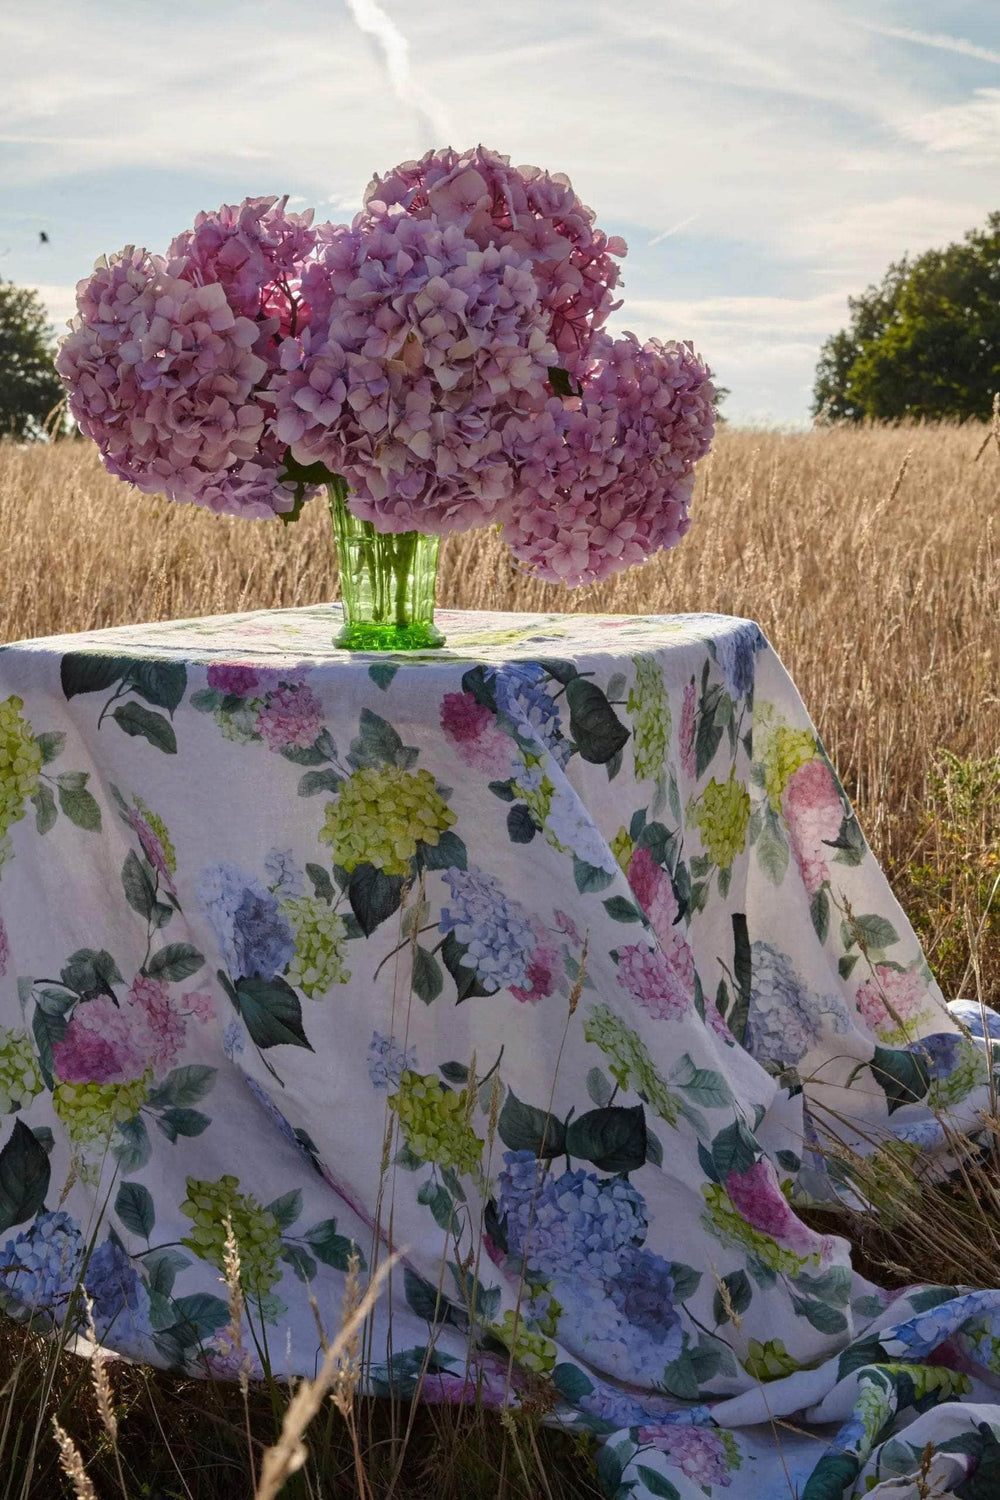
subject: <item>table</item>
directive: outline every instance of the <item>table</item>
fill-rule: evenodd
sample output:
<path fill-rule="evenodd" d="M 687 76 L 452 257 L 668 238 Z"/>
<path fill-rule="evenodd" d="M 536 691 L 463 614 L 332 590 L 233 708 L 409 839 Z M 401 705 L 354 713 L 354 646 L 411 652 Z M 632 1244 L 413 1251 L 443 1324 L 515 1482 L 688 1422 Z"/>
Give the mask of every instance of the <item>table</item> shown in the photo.
<path fill-rule="evenodd" d="M 446 650 L 393 659 L 335 651 L 336 609 L 316 607 L 124 628 L 13 644 L 0 652 L 0 1291 L 14 1317 L 63 1318 L 81 1275 L 107 1346 L 153 1363 L 220 1375 L 312 1372 L 319 1353 L 309 1291 L 334 1327 L 353 1255 L 364 1273 L 404 1246 L 368 1343 L 368 1388 L 432 1400 L 549 1401 L 556 1419 L 596 1431 L 609 1495 L 787 1495 L 786 1470 L 813 1500 L 915 1469 L 924 1443 L 966 1433 L 965 1446 L 936 1456 L 944 1488 L 959 1482 L 986 1441 L 969 1416 L 1000 1429 L 1000 1408 L 960 1404 L 987 1394 L 997 1293 L 881 1292 L 852 1271 L 848 1242 L 807 1228 L 791 1204 L 849 1192 L 823 1155 L 831 1130 L 855 1145 L 895 1137 L 947 1163 L 941 1113 L 972 1129 L 988 1092 L 988 1052 L 957 1025 L 872 855 L 795 689 L 755 623 L 716 616 L 615 617 L 441 613 Z M 221 1283 L 228 1215 L 239 1248 L 247 1321 L 236 1338 Z M 954 1368 L 904 1374 L 949 1338 Z M 775 1436 L 769 1419 L 793 1414 L 804 1432 Z"/>

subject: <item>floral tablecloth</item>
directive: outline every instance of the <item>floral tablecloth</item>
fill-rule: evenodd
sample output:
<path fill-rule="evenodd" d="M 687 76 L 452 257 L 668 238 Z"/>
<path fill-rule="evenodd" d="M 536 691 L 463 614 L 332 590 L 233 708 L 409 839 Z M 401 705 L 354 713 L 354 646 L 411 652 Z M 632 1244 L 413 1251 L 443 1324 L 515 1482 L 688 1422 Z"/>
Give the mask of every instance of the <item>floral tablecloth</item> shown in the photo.
<path fill-rule="evenodd" d="M 365 1346 L 368 1387 L 438 1401 L 530 1402 L 601 1436 L 600 1479 L 612 1497 L 994 1495 L 999 1471 L 1000 1294 L 926 1287 L 890 1296 L 853 1273 L 848 1242 L 807 1228 L 793 1205 L 848 1191 L 828 1164 L 830 1131 L 862 1150 L 889 1138 L 947 1165 L 943 1122 L 974 1128 L 990 1070 L 977 1011 L 956 1023 L 867 845 L 795 689 L 754 623 L 710 615 L 623 618 L 443 613 L 446 650 L 402 659 L 336 652 L 336 610 L 321 607 L 133 627 L 15 644 L 0 652 L 0 1292 L 10 1314 L 39 1322 L 79 1317 L 81 1279 L 107 1345 L 155 1364 L 226 1375 L 311 1372 L 320 1352 L 309 1292 L 334 1328 L 352 1255 L 368 1273 L 393 1249 L 405 1249 Z M 239 1246 L 247 1316 L 236 1333 L 221 1283 L 227 1216 Z"/>

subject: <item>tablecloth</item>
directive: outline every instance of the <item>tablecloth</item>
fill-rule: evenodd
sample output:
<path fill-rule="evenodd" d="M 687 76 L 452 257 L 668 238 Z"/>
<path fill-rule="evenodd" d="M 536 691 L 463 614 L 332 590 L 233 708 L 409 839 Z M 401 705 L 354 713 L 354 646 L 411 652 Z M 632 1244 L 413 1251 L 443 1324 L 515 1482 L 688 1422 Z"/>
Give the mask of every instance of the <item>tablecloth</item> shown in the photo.
<path fill-rule="evenodd" d="M 925 1286 L 886 1294 L 853 1272 L 848 1241 L 807 1227 L 794 1205 L 851 1191 L 827 1150 L 830 1130 L 862 1151 L 885 1139 L 948 1166 L 945 1125 L 974 1129 L 988 1090 L 990 1044 L 974 1006 L 956 1021 L 873 857 L 797 692 L 755 623 L 711 615 L 612 617 L 442 613 L 447 649 L 404 659 L 335 651 L 336 609 L 317 607 L 122 628 L 15 644 L 0 651 L 0 1292 L 9 1314 L 39 1323 L 79 1316 L 81 1279 L 108 1347 L 154 1364 L 223 1375 L 311 1373 L 321 1350 L 310 1294 L 335 1328 L 352 1255 L 365 1276 L 393 1250 L 404 1250 L 364 1344 L 367 1388 L 439 1401 L 528 1402 L 601 1437 L 600 1478 L 609 1495 L 635 1497 L 994 1494 L 1000 1450 L 1000 1293 Z M 233 1330 L 223 1284 L 227 1221 L 239 1248 L 246 1321 Z"/>

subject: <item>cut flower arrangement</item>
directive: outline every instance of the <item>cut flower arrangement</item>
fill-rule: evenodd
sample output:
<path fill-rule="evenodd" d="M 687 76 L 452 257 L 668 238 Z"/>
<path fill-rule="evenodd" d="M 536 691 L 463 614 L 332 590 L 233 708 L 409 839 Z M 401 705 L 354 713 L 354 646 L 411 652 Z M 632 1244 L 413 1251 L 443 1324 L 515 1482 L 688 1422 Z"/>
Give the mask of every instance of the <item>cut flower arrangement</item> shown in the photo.
<path fill-rule="evenodd" d="M 498 524 L 516 559 L 537 576 L 574 586 L 594 582 L 676 544 L 688 529 L 694 467 L 713 439 L 715 395 L 708 368 L 688 344 L 608 334 L 625 242 L 600 231 L 568 180 L 481 148 L 435 151 L 374 178 L 352 225 L 314 224 L 312 213 L 290 213 L 285 199 L 258 198 L 200 215 L 160 256 L 132 246 L 101 262 L 77 290 L 78 311 L 57 356 L 72 414 L 111 472 L 140 489 L 237 516 L 294 519 L 308 497 L 327 487 L 338 542 L 345 625 L 339 643 L 373 650 L 433 646 L 443 640 L 433 623 L 434 578 L 441 535 Z"/>

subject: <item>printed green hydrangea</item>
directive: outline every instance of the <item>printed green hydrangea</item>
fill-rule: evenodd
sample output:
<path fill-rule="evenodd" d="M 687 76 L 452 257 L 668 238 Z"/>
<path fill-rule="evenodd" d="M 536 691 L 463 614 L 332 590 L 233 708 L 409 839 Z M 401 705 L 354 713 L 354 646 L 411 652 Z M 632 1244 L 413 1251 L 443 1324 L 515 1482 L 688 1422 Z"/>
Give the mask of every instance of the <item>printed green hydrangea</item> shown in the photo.
<path fill-rule="evenodd" d="M 13 695 L 0 703 L 0 837 L 6 834 L 10 826 L 24 816 L 25 802 L 37 789 L 42 763 L 42 755 L 28 722 L 22 717 L 23 699 Z"/>
<path fill-rule="evenodd" d="M 404 1069 L 397 1092 L 387 1101 L 397 1113 L 406 1142 L 414 1154 L 422 1160 L 467 1173 L 472 1172 L 480 1162 L 483 1143 L 468 1122 L 470 1100 L 468 1089 L 459 1092 L 445 1088 L 434 1075 L 423 1075 Z"/>
<path fill-rule="evenodd" d="M 609 1061 L 609 1071 L 623 1089 L 632 1089 L 646 1099 L 659 1117 L 671 1124 L 675 1123 L 680 1111 L 680 1100 L 668 1088 L 643 1041 L 604 1003 L 593 1006 L 584 1027 L 585 1038 L 599 1047 Z"/>
<path fill-rule="evenodd" d="M 252 1195 L 239 1192 L 239 1178 L 226 1175 L 214 1181 L 186 1178 L 187 1197 L 180 1209 L 192 1222 L 192 1234 L 181 1242 L 201 1258 L 225 1272 L 226 1218 L 230 1218 L 239 1251 L 241 1279 L 245 1291 L 257 1298 L 265 1296 L 280 1278 L 281 1231 L 275 1216 Z"/>
<path fill-rule="evenodd" d="M 654 656 L 634 658 L 636 681 L 629 693 L 626 706 L 633 720 L 633 757 L 636 780 L 657 780 L 662 774 L 671 732 L 671 716 L 668 697 L 660 664 Z"/>
<path fill-rule="evenodd" d="M 721 783 L 713 779 L 704 790 L 698 799 L 690 804 L 688 811 L 690 820 L 700 831 L 703 843 L 711 861 L 721 869 L 728 869 L 738 854 L 744 849 L 750 813 L 750 799 L 746 787 L 736 779 L 735 771 L 731 770 L 728 780 Z"/>
<path fill-rule="evenodd" d="M 346 926 L 343 919 L 321 900 L 304 896 L 284 901 L 281 907 L 283 915 L 291 922 L 295 935 L 296 951 L 285 972 L 288 980 L 310 998 L 325 994 L 335 985 L 346 983 L 351 976 L 344 963 L 344 945 Z"/>
<path fill-rule="evenodd" d="M 703 1183 L 701 1190 L 707 1204 L 707 1211 L 702 1217 L 703 1226 L 726 1243 L 737 1246 L 755 1255 L 768 1268 L 779 1274 L 795 1277 L 808 1268 L 819 1268 L 820 1258 L 818 1251 L 803 1257 L 780 1245 L 773 1238 L 751 1226 L 739 1213 L 721 1185 L 716 1183 Z"/>
<path fill-rule="evenodd" d="M 626 875 L 635 849 L 635 845 L 626 828 L 622 826 L 610 843 L 610 848 L 622 870 Z"/>
<path fill-rule="evenodd" d="M 752 1338 L 742 1362 L 747 1372 L 756 1380 L 763 1382 L 785 1377 L 799 1369 L 799 1362 L 789 1354 L 783 1341 L 779 1339 L 769 1340 L 764 1343 Z"/>
<path fill-rule="evenodd" d="M 881 1370 L 893 1378 L 897 1385 L 901 1377 L 911 1382 L 917 1399 L 921 1400 L 933 1393 L 937 1398 L 937 1403 L 967 1394 L 972 1390 L 972 1383 L 968 1375 L 941 1365 L 892 1362 L 880 1366 Z M 967 1328 L 963 1326 L 962 1335 L 963 1342 L 967 1337 Z"/>
<path fill-rule="evenodd" d="M 376 768 L 364 767 L 353 773 L 343 785 L 337 801 L 328 804 L 320 839 L 332 845 L 334 861 L 350 873 L 361 863 L 368 863 L 390 875 L 406 875 L 419 842 L 437 846 L 441 833 L 452 826 L 456 818 L 436 790 L 433 776 L 425 769 L 412 773 L 394 767 Z"/>
<path fill-rule="evenodd" d="M 758 705 L 753 732 L 754 760 L 763 767 L 765 788 L 772 810 L 780 813 L 782 795 L 789 780 L 799 769 L 817 756 L 818 748 L 815 737 L 808 730 L 796 729 L 777 721 L 772 705 Z"/>
<path fill-rule="evenodd" d="M 170 875 L 175 874 L 177 869 L 176 851 L 166 825 L 161 817 L 150 809 L 140 798 L 135 797 L 135 806 L 159 842 L 163 851 L 164 861 Z"/>
<path fill-rule="evenodd" d="M 31 1037 L 25 1030 L 2 1029 L 0 1033 L 0 1113 L 5 1114 L 13 1112 L 27 1105 L 44 1087 L 36 1059 Z"/>
<path fill-rule="evenodd" d="M 548 1374 L 555 1366 L 557 1355 L 556 1345 L 541 1333 L 531 1331 L 526 1327 L 523 1313 L 518 1317 L 515 1334 L 515 1311 L 509 1310 L 504 1313 L 501 1323 L 491 1325 L 491 1332 L 510 1350 L 518 1364 L 540 1375 Z"/>
<path fill-rule="evenodd" d="M 514 796 L 525 802 L 539 827 L 544 827 L 550 809 L 555 788 L 553 783 L 543 771 L 547 759 L 546 755 L 535 755 L 528 751 L 522 751 L 521 759 L 525 769 L 523 777 L 512 782 Z M 555 842 L 551 836 L 546 835 L 550 843 Z"/>
<path fill-rule="evenodd" d="M 141 1079 L 120 1083 L 57 1083 L 53 1093 L 53 1105 L 71 1140 L 77 1145 L 84 1146 L 108 1138 L 114 1125 L 133 1119 L 139 1112 L 148 1097 L 153 1072 L 147 1071 Z"/>
<path fill-rule="evenodd" d="M 238 744 L 247 744 L 260 740 L 261 737 L 256 728 L 257 712 L 255 706 L 259 700 L 252 700 L 251 704 L 229 712 L 220 709 L 216 710 L 214 716 L 222 737 Z"/>

